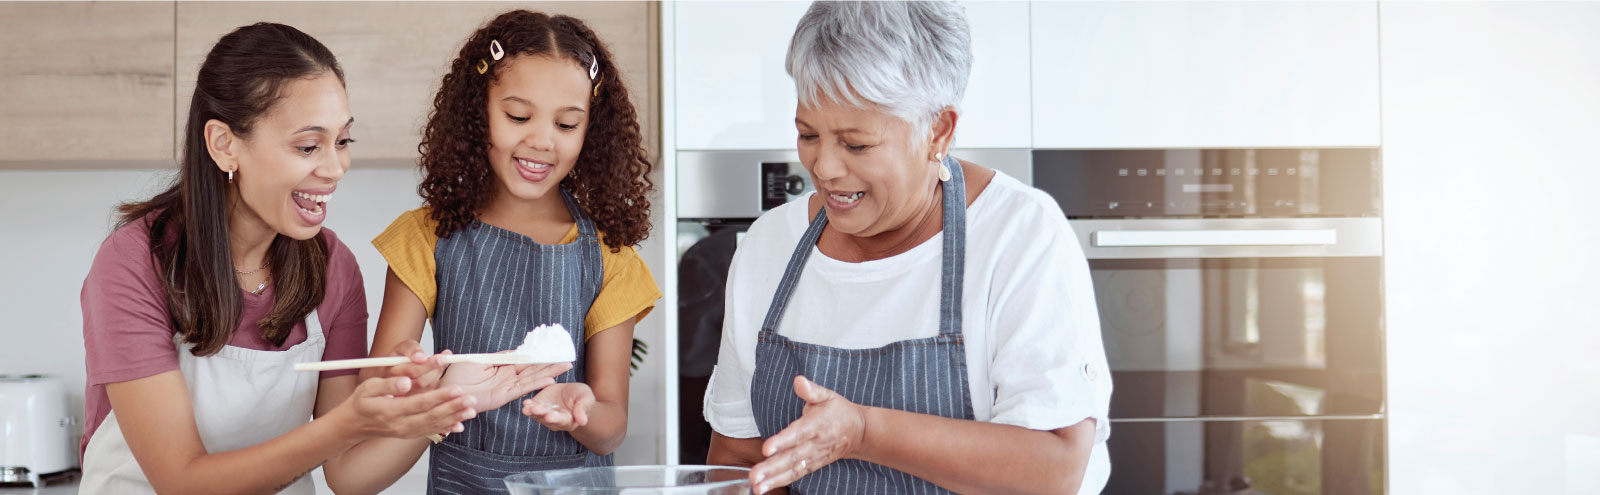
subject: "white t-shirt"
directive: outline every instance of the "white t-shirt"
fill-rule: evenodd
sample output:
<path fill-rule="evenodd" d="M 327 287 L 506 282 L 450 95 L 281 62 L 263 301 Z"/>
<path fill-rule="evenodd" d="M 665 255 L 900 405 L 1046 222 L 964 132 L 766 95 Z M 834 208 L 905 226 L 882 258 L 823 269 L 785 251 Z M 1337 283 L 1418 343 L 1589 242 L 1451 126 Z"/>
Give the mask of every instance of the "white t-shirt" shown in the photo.
<path fill-rule="evenodd" d="M 1100 493 L 1110 469 L 1104 443 L 1110 431 L 1107 417 L 1112 386 L 1105 356 L 1087 261 L 1066 219 L 1050 196 L 1000 172 L 968 208 L 963 304 L 963 327 L 971 402 L 976 420 L 1049 431 L 1092 418 L 1096 420 L 1096 442 L 1081 493 Z M 851 263 L 829 258 L 814 247 L 777 332 L 797 342 L 849 349 L 873 348 L 904 340 L 937 336 L 942 238 L 941 233 L 904 253 L 885 259 Z M 705 397 L 705 417 L 716 432 L 731 438 L 759 437 L 752 410 L 750 388 L 755 368 L 757 335 L 797 243 L 808 227 L 808 195 L 765 213 L 751 226 L 734 256 L 727 281 L 724 327 L 719 359 Z"/>

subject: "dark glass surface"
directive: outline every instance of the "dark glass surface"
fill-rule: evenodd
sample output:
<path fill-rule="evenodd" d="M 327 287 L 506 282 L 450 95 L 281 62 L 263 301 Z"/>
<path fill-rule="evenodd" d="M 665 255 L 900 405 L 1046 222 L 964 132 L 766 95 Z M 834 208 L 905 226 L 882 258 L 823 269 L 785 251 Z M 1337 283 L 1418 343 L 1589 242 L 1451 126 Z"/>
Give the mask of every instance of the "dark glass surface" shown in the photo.
<path fill-rule="evenodd" d="M 1166 150 L 1034 150 L 1033 155 L 1033 185 L 1051 194 L 1069 218 L 1184 217 L 1285 217 L 1376 216 L 1380 210 L 1380 154 L 1377 148 L 1349 148 L 1341 149 L 1188 149 Z"/>
<path fill-rule="evenodd" d="M 1092 260 L 1090 264 L 1105 347 L 1116 389 L 1111 402 L 1112 418 L 1162 418 L 1207 416 L 1300 416 L 1377 414 L 1383 411 L 1381 295 L 1378 290 L 1379 258 L 1349 258 L 1303 258 Z"/>
<path fill-rule="evenodd" d="M 1107 446 L 1113 467 L 1104 495 L 1348 495 L 1379 494 L 1384 493 L 1383 425 L 1381 420 L 1278 420 L 1270 421 L 1210 422 L 1115 423 Z"/>

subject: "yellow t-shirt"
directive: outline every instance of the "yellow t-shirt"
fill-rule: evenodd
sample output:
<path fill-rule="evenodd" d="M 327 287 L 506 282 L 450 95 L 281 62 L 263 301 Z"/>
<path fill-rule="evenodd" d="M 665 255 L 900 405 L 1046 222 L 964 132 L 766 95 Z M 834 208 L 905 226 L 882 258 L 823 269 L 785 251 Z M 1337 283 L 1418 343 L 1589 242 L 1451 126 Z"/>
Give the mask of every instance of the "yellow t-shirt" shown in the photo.
<path fill-rule="evenodd" d="M 608 246 L 601 245 L 601 255 L 603 272 L 601 290 L 585 317 L 586 339 L 632 318 L 643 319 L 654 307 L 661 294 L 648 267 L 632 247 L 624 247 L 614 254 Z M 430 319 L 436 306 L 437 295 L 435 250 L 438 240 L 435 229 L 438 223 L 429 216 L 429 208 L 423 207 L 402 214 L 372 242 L 397 276 L 423 303 Z M 559 244 L 577 241 L 578 230 L 575 223 Z M 602 243 L 606 234 L 600 233 Z"/>

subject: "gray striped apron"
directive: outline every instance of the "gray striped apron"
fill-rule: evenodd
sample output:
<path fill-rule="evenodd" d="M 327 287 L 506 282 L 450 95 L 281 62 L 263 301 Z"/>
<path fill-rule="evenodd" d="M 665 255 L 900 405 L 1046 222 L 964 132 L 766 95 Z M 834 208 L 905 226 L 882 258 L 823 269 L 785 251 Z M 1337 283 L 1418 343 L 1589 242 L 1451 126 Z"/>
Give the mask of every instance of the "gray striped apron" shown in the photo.
<path fill-rule="evenodd" d="M 557 378 L 556 382 L 582 382 L 585 378 L 585 316 L 600 291 L 602 276 L 601 245 L 595 226 L 564 189 L 560 192 L 579 229 L 577 241 L 560 245 L 542 245 L 523 235 L 476 221 L 457 233 L 439 240 L 435 252 L 439 301 L 432 320 L 434 348 L 459 353 L 497 352 L 519 346 L 527 332 L 539 324 L 559 323 L 571 332 L 578 355 L 572 369 Z M 594 455 L 568 433 L 552 431 L 521 413 L 521 398 L 495 410 L 481 412 L 475 419 L 464 423 L 465 431 L 450 435 L 430 449 L 429 494 L 508 493 L 502 480 L 507 475 L 528 471 L 611 465 L 611 456 Z"/>
<path fill-rule="evenodd" d="M 961 323 L 962 285 L 965 238 L 965 182 L 959 163 L 947 157 L 944 162 L 951 170 L 951 179 L 943 183 L 943 251 L 941 273 L 939 335 L 929 338 L 905 340 L 870 349 L 845 349 L 795 342 L 776 332 L 807 260 L 827 221 L 825 210 L 820 210 L 798 245 L 783 276 L 758 337 L 756 367 L 751 386 L 753 414 L 763 439 L 772 437 L 801 416 L 804 403 L 793 392 L 793 378 L 800 374 L 858 404 L 961 419 L 973 419 Z M 829 464 L 790 485 L 793 494 L 884 493 L 950 493 L 927 481 L 884 466 L 863 461 L 846 459 Z"/>

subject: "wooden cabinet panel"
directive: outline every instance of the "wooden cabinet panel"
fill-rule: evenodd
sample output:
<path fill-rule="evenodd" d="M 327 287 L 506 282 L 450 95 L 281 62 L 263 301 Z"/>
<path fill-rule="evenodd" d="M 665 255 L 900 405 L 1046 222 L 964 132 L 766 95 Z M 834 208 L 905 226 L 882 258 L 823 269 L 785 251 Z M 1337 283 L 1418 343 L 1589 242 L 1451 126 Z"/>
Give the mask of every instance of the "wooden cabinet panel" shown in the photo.
<path fill-rule="evenodd" d="M 0 138 L 0 161 L 18 162 L 27 168 L 54 168 L 45 162 L 69 160 L 170 161 L 173 155 L 171 133 L 174 120 L 173 3 L 114 2 L 25 2 L 0 4 L 0 19 L 5 19 L 5 28 L 0 30 Z"/>
<path fill-rule="evenodd" d="M 216 39 L 239 26 L 266 20 L 291 25 L 313 36 L 330 48 L 345 70 L 352 114 L 358 120 L 353 134 L 359 141 L 351 152 L 357 166 L 413 166 L 420 134 L 440 78 L 466 38 L 478 27 L 503 11 L 521 8 L 582 18 L 610 46 L 637 107 L 651 157 L 659 154 L 656 100 L 655 52 L 658 46 L 654 7 L 645 2 L 333 2 L 324 3 L 296 2 L 182 2 L 177 5 L 177 73 L 178 115 L 186 115 L 199 65 Z"/>

